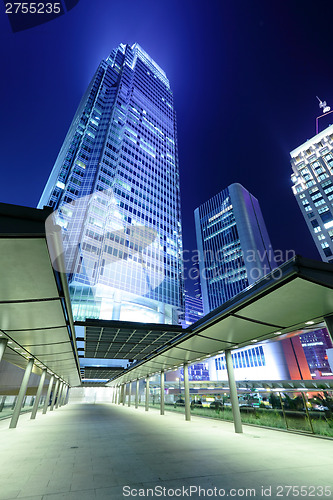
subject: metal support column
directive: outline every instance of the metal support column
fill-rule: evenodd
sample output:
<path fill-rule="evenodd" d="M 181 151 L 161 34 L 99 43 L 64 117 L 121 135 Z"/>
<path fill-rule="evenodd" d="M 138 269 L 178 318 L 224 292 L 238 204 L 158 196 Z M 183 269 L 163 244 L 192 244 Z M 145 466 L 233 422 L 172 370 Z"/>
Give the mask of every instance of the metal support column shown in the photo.
<path fill-rule="evenodd" d="M 22 381 L 18 396 L 16 402 L 13 414 L 10 423 L 9 428 L 16 428 L 19 417 L 21 410 L 24 397 L 25 397 L 31 372 L 33 367 L 34 361 L 33 359 L 29 359 Z"/>
<path fill-rule="evenodd" d="M 49 382 L 49 385 L 46 397 L 44 404 L 43 411 L 43 412 L 41 413 L 46 414 L 49 403 L 51 393 L 54 380 L 54 375 L 52 375 Z"/>
<path fill-rule="evenodd" d="M 139 396 L 139 379 L 136 380 L 136 384 L 135 401 L 135 406 L 136 410 L 138 408 Z"/>
<path fill-rule="evenodd" d="M 146 386 L 145 403 L 145 411 L 148 411 L 149 409 L 149 381 L 149 377 L 147 374 L 146 381 Z"/>
<path fill-rule="evenodd" d="M 183 363 L 184 377 L 184 386 L 185 414 L 185 420 L 190 422 L 191 418 L 190 403 L 189 384 L 188 367 L 188 363 L 184 362 L 186 363 Z"/>
<path fill-rule="evenodd" d="M 126 399 L 126 394 L 127 384 L 125 383 L 123 384 L 122 397 L 122 404 L 124 407 Z"/>
<path fill-rule="evenodd" d="M 62 397 L 62 393 L 64 386 L 64 382 L 62 381 L 60 381 L 60 385 L 58 391 L 58 395 L 57 400 L 55 406 L 56 410 L 58 408 Z"/>
<path fill-rule="evenodd" d="M 63 401 L 63 405 L 66 405 L 68 402 L 69 389 L 69 385 L 65 384 L 64 396 Z"/>
<path fill-rule="evenodd" d="M 41 396 L 44 384 L 47 371 L 47 369 L 43 369 L 40 379 L 39 385 L 37 391 L 35 400 L 31 415 L 31 419 L 35 419 L 38 409 L 39 403 Z"/>
<path fill-rule="evenodd" d="M 50 411 L 53 411 L 54 409 L 55 402 L 58 390 L 59 384 L 59 379 L 56 379 L 56 382 L 53 395 L 51 404 Z"/>
<path fill-rule="evenodd" d="M 160 377 L 160 415 L 164 415 L 164 411 L 165 403 L 164 399 L 165 391 L 165 375 L 164 370 L 161 370 Z"/>
<path fill-rule="evenodd" d="M 131 400 L 132 386 L 132 382 L 129 382 L 128 400 L 128 407 L 132 406 L 131 405 Z"/>
<path fill-rule="evenodd" d="M 1 360 L 5 351 L 7 344 L 8 340 L 7 338 L 5 339 L 0 339 L 0 363 L 1 361 Z"/>
<path fill-rule="evenodd" d="M 225 355 L 227 370 L 229 386 L 230 393 L 230 397 L 232 408 L 235 432 L 238 433 L 242 433 L 242 426 L 241 417 L 238 398 L 237 392 L 237 388 L 234 375 L 234 371 L 232 357 L 231 352 L 228 348 L 225 352 Z"/>
<path fill-rule="evenodd" d="M 120 405 L 121 401 L 121 387 L 122 386 L 118 385 L 117 390 L 117 404 Z"/>
<path fill-rule="evenodd" d="M 64 387 L 62 393 L 60 404 L 60 406 L 64 406 L 66 398 L 67 390 L 67 385 L 64 381 Z"/>

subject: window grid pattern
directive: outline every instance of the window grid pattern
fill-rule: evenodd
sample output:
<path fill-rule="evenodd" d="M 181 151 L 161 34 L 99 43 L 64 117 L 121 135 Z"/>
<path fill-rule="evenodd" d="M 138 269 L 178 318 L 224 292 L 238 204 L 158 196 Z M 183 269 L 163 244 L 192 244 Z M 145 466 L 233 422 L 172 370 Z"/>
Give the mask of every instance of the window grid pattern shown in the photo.
<path fill-rule="evenodd" d="M 247 277 L 244 259 L 228 188 L 226 189 L 199 207 L 199 212 L 201 233 L 200 235 L 203 249 L 204 271 L 200 270 L 201 278 L 205 280 L 207 287 L 207 294 L 210 310 L 212 310 L 219 306 L 240 292 L 249 285 Z"/>
<path fill-rule="evenodd" d="M 296 197 L 298 204 L 313 238 L 322 260 L 329 262 L 333 262 L 333 243 L 328 232 L 333 225 L 333 126 L 331 126 L 310 140 L 310 145 L 306 144 L 291 153 L 293 192 Z M 318 236 L 319 231 L 321 233 L 319 238 Z"/>
<path fill-rule="evenodd" d="M 167 322 L 173 321 L 184 309 L 181 217 L 176 124 L 172 93 L 166 75 L 137 44 L 130 46 L 121 44 L 99 67 L 81 102 L 40 202 L 57 209 L 58 223 L 63 227 L 65 252 L 72 298 L 86 304 L 72 303 L 77 320 L 86 317 L 99 317 L 99 301 L 94 293 L 87 293 L 84 288 L 100 288 L 112 301 L 117 291 L 122 291 L 127 300 L 141 302 L 142 296 L 156 312 L 164 305 L 169 305 L 173 315 Z"/>
<path fill-rule="evenodd" d="M 261 367 L 266 366 L 266 361 L 263 348 L 261 345 L 245 350 L 237 350 L 232 353 L 232 360 L 234 369 L 243 368 L 248 368 Z M 226 370 L 226 363 L 225 354 L 216 358 L 215 359 L 215 367 L 217 371 L 221 371 Z"/>

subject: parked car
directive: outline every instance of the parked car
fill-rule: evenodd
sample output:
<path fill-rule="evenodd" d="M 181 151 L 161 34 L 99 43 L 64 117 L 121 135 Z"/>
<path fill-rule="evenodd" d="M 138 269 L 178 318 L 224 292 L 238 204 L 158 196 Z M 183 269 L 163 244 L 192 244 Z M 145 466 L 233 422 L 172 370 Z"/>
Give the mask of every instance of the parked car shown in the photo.
<path fill-rule="evenodd" d="M 191 402 L 191 408 L 202 408 L 203 406 L 201 400 L 196 401 L 194 400 L 192 401 Z"/>
<path fill-rule="evenodd" d="M 221 401 L 216 401 L 212 402 L 209 406 L 209 409 L 220 410 L 222 410 L 224 405 L 223 404 Z"/>
<path fill-rule="evenodd" d="M 181 406 L 185 406 L 185 401 L 183 399 L 179 399 L 175 401 L 174 406 L 174 407 Z"/>

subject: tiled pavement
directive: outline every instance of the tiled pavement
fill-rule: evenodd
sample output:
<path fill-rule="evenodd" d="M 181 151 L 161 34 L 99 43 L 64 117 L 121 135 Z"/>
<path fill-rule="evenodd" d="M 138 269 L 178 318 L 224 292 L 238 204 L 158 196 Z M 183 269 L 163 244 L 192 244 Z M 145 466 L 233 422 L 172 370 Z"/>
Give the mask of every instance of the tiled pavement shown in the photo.
<path fill-rule="evenodd" d="M 152 498 L 177 496 L 183 498 L 225 497 L 242 498 L 250 497 L 275 499 L 288 498 L 333 498 L 333 441 L 254 427 L 244 426 L 244 434 L 235 434 L 232 423 L 195 417 L 189 422 L 185 422 L 183 415 L 170 412 L 163 416 L 153 409 L 146 413 L 143 408 L 136 409 L 108 404 L 70 404 L 45 415 L 38 412 L 36 420 L 32 421 L 29 414 L 21 415 L 16 429 L 8 429 L 9 420 L 0 421 L 0 500 L 15 499 L 46 500 L 66 499 L 70 500 L 121 499 L 135 497 Z"/>

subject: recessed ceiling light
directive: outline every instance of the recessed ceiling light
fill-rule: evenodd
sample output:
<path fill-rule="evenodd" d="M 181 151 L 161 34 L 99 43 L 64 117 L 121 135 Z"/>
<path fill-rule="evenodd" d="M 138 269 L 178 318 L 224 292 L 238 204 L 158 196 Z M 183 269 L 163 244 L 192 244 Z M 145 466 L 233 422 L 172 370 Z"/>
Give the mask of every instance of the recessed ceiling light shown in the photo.
<path fill-rule="evenodd" d="M 313 325 L 314 323 L 314 321 L 308 321 L 304 323 L 307 325 Z"/>
<path fill-rule="evenodd" d="M 255 343 L 259 341 L 257 339 L 253 339 L 252 338 L 251 342 Z"/>
<path fill-rule="evenodd" d="M 278 335 L 283 333 L 280 331 L 276 332 L 274 332 L 274 335 Z"/>

